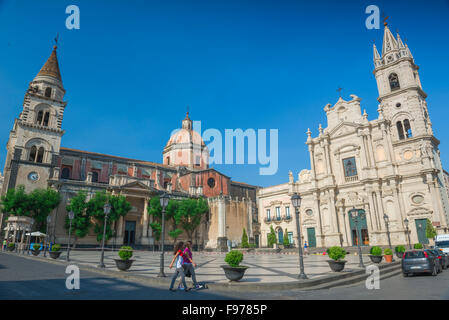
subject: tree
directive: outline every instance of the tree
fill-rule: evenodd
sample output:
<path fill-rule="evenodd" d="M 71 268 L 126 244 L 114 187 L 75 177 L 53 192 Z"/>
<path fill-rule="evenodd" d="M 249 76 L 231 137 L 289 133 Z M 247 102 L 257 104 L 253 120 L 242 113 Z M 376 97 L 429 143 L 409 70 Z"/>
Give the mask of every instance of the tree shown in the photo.
<path fill-rule="evenodd" d="M 186 232 L 189 240 L 192 240 L 193 234 L 196 229 L 200 224 L 203 216 L 209 211 L 207 200 L 203 198 L 198 199 L 187 199 L 180 201 L 178 209 L 176 211 L 175 219 L 177 224 Z"/>
<path fill-rule="evenodd" d="M 1 197 L 1 210 L 5 215 L 10 216 L 10 215 L 15 216 L 31 216 L 31 206 L 28 195 L 25 192 L 25 188 L 22 184 L 16 187 L 18 188 L 9 189 L 5 195 Z"/>
<path fill-rule="evenodd" d="M 88 234 L 89 228 L 91 225 L 91 220 L 89 215 L 87 211 L 87 192 L 84 190 L 80 190 L 77 195 L 71 198 L 69 203 L 66 207 L 67 212 L 73 211 L 74 217 L 72 221 L 71 234 L 73 234 L 75 238 L 75 244 L 78 239 L 84 237 Z M 64 226 L 67 231 L 70 227 L 70 221 L 67 215 L 66 217 Z"/>
<path fill-rule="evenodd" d="M 249 248 L 249 246 L 248 237 L 245 229 L 244 227 L 243 232 L 241 243 L 241 247 L 244 248 Z"/>
<path fill-rule="evenodd" d="M 290 243 L 288 236 L 288 232 L 286 228 L 285 231 L 283 239 L 283 244 L 286 248 L 287 247 L 291 244 Z"/>
<path fill-rule="evenodd" d="M 7 215 L 20 216 L 28 216 L 34 219 L 36 229 L 42 232 L 46 232 L 46 221 L 47 217 L 59 204 L 61 199 L 60 195 L 57 191 L 50 189 L 34 189 L 31 193 L 27 194 L 23 185 L 21 185 L 14 189 L 9 189 L 5 195 L 1 199 L 1 211 Z"/>
<path fill-rule="evenodd" d="M 131 204 L 127 201 L 125 196 L 117 196 L 109 194 L 104 191 L 100 191 L 95 194 L 89 201 L 87 204 L 87 212 L 89 216 L 94 218 L 95 222 L 94 231 L 98 242 L 102 241 L 103 237 L 105 221 L 104 205 L 108 202 L 111 204 L 111 210 L 108 216 L 106 226 L 105 241 L 109 240 L 113 234 L 111 226 L 113 222 L 117 221 L 120 217 L 124 217 L 131 209 Z"/>
<path fill-rule="evenodd" d="M 438 234 L 433 226 L 431 221 L 427 218 L 426 223 L 426 238 L 431 239 L 432 239 Z"/>
<path fill-rule="evenodd" d="M 49 189 L 36 189 L 31 192 L 28 196 L 28 200 L 30 204 L 31 217 L 35 220 L 35 229 L 42 232 L 46 232 L 47 221 L 47 217 L 51 212 L 51 211 L 58 207 L 61 200 L 60 194 L 56 191 L 52 189 L 48 188 Z"/>
<path fill-rule="evenodd" d="M 268 235 L 268 247 L 272 248 L 273 246 L 276 242 L 276 235 L 274 230 L 272 225 L 271 227 L 270 225 L 270 233 Z"/>

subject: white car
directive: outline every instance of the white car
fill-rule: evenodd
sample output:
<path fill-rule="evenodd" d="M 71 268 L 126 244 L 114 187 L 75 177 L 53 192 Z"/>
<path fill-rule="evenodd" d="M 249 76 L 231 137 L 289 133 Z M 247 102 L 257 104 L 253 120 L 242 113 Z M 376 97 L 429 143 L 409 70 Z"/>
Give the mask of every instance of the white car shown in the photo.
<path fill-rule="evenodd" d="M 441 235 L 437 235 L 435 238 L 435 248 L 437 249 L 441 249 L 444 253 L 449 254 L 449 234 L 443 234 Z"/>

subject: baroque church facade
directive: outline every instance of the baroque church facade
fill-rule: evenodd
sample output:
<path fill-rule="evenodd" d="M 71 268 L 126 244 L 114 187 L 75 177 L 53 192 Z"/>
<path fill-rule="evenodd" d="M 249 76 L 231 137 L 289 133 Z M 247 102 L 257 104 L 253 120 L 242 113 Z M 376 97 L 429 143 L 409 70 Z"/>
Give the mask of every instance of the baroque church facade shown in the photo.
<path fill-rule="evenodd" d="M 319 134 L 315 138 L 308 129 L 306 143 L 308 147 L 311 168 L 300 172 L 296 181 L 290 171 L 288 183 L 259 189 L 258 196 L 259 220 L 261 224 L 261 245 L 267 246 L 267 236 L 273 226 L 278 240 L 281 244 L 286 233 L 291 243 L 296 243 L 296 219 L 289 197 L 296 192 L 303 198 L 300 210 L 301 237 L 310 247 L 353 246 L 359 242 L 363 245 L 388 245 L 386 216 L 392 245 L 408 244 L 408 233 L 412 243 L 427 243 L 425 233 L 428 218 L 439 233 L 448 233 L 449 209 L 447 186 L 447 174 L 442 167 L 438 146 L 440 142 L 434 135 L 426 100 L 427 96 L 422 87 L 417 66 L 409 48 L 401 39 L 399 33 L 395 38 L 385 23 L 382 54 L 374 47 L 374 73 L 379 93 L 378 118 L 369 122 L 366 111 L 362 111 L 359 97 L 351 94 L 351 100 L 346 101 L 341 98 L 333 105 L 327 104 L 324 108 L 327 118 L 327 128 L 319 127 Z M 352 209 L 364 210 L 364 218 L 359 222 L 360 238 L 356 235 L 356 223 L 348 211 Z"/>
<path fill-rule="evenodd" d="M 244 227 L 247 231 L 251 243 L 259 239 L 257 222 L 256 197 L 257 187 L 234 181 L 229 177 L 209 167 L 208 163 L 209 153 L 200 135 L 192 129 L 192 122 L 188 113 L 182 123 L 182 128 L 172 135 L 163 150 L 163 163 L 157 163 L 90 152 L 61 147 L 61 140 L 64 133 L 62 126 L 64 111 L 68 103 L 64 101 L 65 90 L 63 86 L 57 55 L 57 47 L 54 46 L 52 53 L 37 75 L 30 84 L 24 98 L 23 109 L 19 116 L 14 122 L 7 145 L 7 155 L 4 170 L 4 177 L 0 177 L 3 184 L 1 195 L 9 190 L 23 184 L 27 193 L 37 188 L 52 188 L 60 192 L 62 200 L 58 208 L 52 212 L 49 228 L 49 235 L 53 242 L 66 243 L 69 237 L 63 226 L 67 215 L 66 207 L 71 198 L 80 190 L 87 190 L 89 198 L 99 191 L 105 190 L 113 194 L 126 196 L 132 207 L 130 212 L 113 225 L 114 238 L 109 240 L 108 244 L 142 246 L 152 246 L 156 244 L 150 225 L 152 218 L 147 213 L 148 202 L 151 197 L 165 192 L 175 199 L 206 197 L 210 209 L 194 235 L 193 244 L 203 248 L 227 250 L 227 241 L 240 242 Z M 87 237 L 78 240 L 79 245 L 93 245 L 98 244 L 92 229 Z M 0 216 L 0 226 L 4 226 L 3 216 Z M 167 238 L 170 226 L 166 226 Z M 178 238 L 182 239 L 187 236 L 183 234 Z"/>

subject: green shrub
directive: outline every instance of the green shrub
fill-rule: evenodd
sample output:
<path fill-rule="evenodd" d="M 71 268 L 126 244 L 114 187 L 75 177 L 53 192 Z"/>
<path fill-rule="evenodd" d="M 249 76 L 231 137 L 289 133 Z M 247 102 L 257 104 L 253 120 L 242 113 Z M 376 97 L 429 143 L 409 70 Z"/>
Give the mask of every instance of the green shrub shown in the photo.
<path fill-rule="evenodd" d="M 288 236 L 288 232 L 286 228 L 285 231 L 283 239 L 283 244 L 285 247 L 289 247 L 290 244 Z"/>
<path fill-rule="evenodd" d="M 384 250 L 384 255 L 392 255 L 393 253 L 391 249 L 388 248 Z"/>
<path fill-rule="evenodd" d="M 9 243 L 8 244 L 9 249 L 10 248 L 14 248 L 15 247 L 15 243 L 11 242 Z"/>
<path fill-rule="evenodd" d="M 422 249 L 423 247 L 424 246 L 420 243 L 416 243 L 415 245 L 414 243 L 414 249 Z"/>
<path fill-rule="evenodd" d="M 41 246 L 41 244 L 39 243 L 34 243 L 32 247 L 34 251 L 35 250 L 39 250 Z"/>
<path fill-rule="evenodd" d="M 248 237 L 245 229 L 243 229 L 243 233 L 241 243 L 241 247 L 244 248 L 249 248 L 249 246 Z"/>
<path fill-rule="evenodd" d="M 327 251 L 330 258 L 336 261 L 338 261 L 344 258 L 346 254 L 346 252 L 343 248 L 336 246 L 332 246 L 334 247 L 330 247 Z"/>
<path fill-rule="evenodd" d="M 232 267 L 238 267 L 241 262 L 243 259 L 243 253 L 239 251 L 235 250 L 233 250 L 226 254 L 225 261 L 227 263 Z"/>
<path fill-rule="evenodd" d="M 402 253 L 406 251 L 405 247 L 402 245 L 397 246 L 395 248 L 395 252 L 400 253 Z"/>
<path fill-rule="evenodd" d="M 270 233 L 268 235 L 268 247 L 272 248 L 275 243 L 277 242 L 276 237 L 275 230 L 274 232 L 273 226 L 270 226 Z"/>
<path fill-rule="evenodd" d="M 374 256 L 381 256 L 382 254 L 382 250 L 381 248 L 377 246 L 373 246 L 370 250 L 370 254 Z"/>
<path fill-rule="evenodd" d="M 132 247 L 126 246 L 122 246 L 119 251 L 118 254 L 121 259 L 127 261 L 125 260 L 129 260 L 133 255 L 133 251 Z"/>
<path fill-rule="evenodd" d="M 56 252 L 60 251 L 61 247 L 60 244 L 54 244 L 53 246 L 52 244 L 51 250 L 52 252 Z"/>

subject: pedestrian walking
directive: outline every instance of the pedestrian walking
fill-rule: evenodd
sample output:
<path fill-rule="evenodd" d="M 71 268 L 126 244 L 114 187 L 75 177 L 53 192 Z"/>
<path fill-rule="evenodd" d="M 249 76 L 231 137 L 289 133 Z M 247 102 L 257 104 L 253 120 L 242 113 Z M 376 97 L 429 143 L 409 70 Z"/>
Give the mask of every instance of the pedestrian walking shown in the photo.
<path fill-rule="evenodd" d="M 170 270 L 172 268 L 174 263 L 176 263 L 176 268 L 175 272 L 172 277 L 171 283 L 169 289 L 171 291 L 176 291 L 173 287 L 174 284 L 179 275 L 180 277 L 181 275 L 181 280 L 184 286 L 186 292 L 187 291 L 191 290 L 187 287 L 187 285 L 185 281 L 185 275 L 183 267 L 183 254 L 184 244 L 181 240 L 181 242 L 178 242 L 174 249 L 174 256 L 169 266 Z"/>
<path fill-rule="evenodd" d="M 7 240 L 5 239 L 4 238 L 3 243 L 2 250 L 5 251 L 7 247 Z"/>
<path fill-rule="evenodd" d="M 307 242 L 306 240 L 304 243 L 304 253 L 305 255 L 309 255 L 308 247 Z"/>
<path fill-rule="evenodd" d="M 195 264 L 193 260 L 192 247 L 192 243 L 191 241 L 187 241 L 183 253 L 183 265 L 185 272 L 186 276 L 191 275 L 193 284 L 194 284 L 194 289 L 199 289 L 203 287 L 203 286 L 198 284 L 196 280 L 196 276 L 195 272 L 194 267 L 197 267 L 196 262 Z"/>

